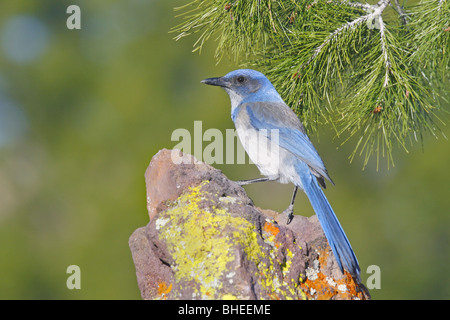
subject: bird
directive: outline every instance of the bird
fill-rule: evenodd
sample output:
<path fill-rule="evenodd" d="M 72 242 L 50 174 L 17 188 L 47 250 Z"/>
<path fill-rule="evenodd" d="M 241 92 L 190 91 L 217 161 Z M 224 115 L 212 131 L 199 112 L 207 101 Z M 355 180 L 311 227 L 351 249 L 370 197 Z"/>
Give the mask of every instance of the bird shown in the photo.
<path fill-rule="evenodd" d="M 304 127 L 299 118 L 285 102 L 267 77 L 261 72 L 250 69 L 240 69 L 229 72 L 226 76 L 203 79 L 202 83 L 223 88 L 228 93 L 231 103 L 231 118 L 235 125 L 237 134 L 250 159 L 258 168 L 263 177 L 254 179 L 235 181 L 242 186 L 252 183 L 268 181 L 277 181 L 284 184 L 291 183 L 295 186 L 289 206 L 284 212 L 288 215 L 287 225 L 291 222 L 294 217 L 293 212 L 294 204 L 298 189 L 303 190 L 311 203 L 338 264 L 340 271 L 344 274 L 344 269 L 352 275 L 355 279 L 360 280 L 360 269 L 357 258 L 341 225 L 321 187 L 326 188 L 325 179 L 334 184 L 328 173 L 323 161 L 307 135 Z"/>

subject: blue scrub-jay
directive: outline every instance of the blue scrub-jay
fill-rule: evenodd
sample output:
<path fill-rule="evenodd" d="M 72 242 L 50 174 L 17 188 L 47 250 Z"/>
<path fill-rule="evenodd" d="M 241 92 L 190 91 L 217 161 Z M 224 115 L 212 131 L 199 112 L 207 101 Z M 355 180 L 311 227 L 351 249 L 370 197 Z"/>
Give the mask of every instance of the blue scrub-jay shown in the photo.
<path fill-rule="evenodd" d="M 296 114 L 286 105 L 270 81 L 260 72 L 248 69 L 234 70 L 223 77 L 204 79 L 202 83 L 221 87 L 225 89 L 231 99 L 231 116 L 240 140 L 253 163 L 257 166 L 264 178 L 242 181 L 238 181 L 239 185 L 272 180 L 284 183 L 292 182 L 295 186 L 291 202 L 285 212 L 288 214 L 288 224 L 292 221 L 294 201 L 298 188 L 302 189 L 309 199 L 314 210 L 318 217 L 327 239 L 342 272 L 346 269 L 351 275 L 359 279 L 360 270 L 357 259 L 345 234 L 338 220 L 324 194 L 319 184 L 325 188 L 325 178 L 334 184 L 329 176 L 322 160 L 306 134 L 303 126 Z"/>

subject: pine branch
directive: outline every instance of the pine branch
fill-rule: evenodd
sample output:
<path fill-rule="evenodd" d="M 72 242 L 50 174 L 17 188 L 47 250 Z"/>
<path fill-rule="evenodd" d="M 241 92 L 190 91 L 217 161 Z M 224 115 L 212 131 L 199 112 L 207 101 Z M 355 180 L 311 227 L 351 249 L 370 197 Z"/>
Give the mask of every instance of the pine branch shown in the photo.
<path fill-rule="evenodd" d="M 380 26 L 380 31 L 382 46 L 383 53 L 385 57 L 386 69 L 386 74 L 388 74 L 389 64 L 390 66 L 389 60 L 387 56 L 385 43 L 384 36 L 384 24 L 382 19 L 381 14 L 388 4 L 390 0 L 381 0 L 377 6 L 379 7 L 375 9 L 371 6 L 366 4 L 352 3 L 347 2 L 344 4 L 355 7 L 359 7 L 372 12 L 347 23 L 333 31 L 320 46 L 315 49 L 313 54 L 310 58 L 306 63 L 306 66 L 317 57 L 323 48 L 333 40 L 340 34 L 350 28 L 354 28 L 355 26 L 372 19 L 377 19 Z M 386 76 L 385 85 L 386 87 L 388 79 Z M 304 67 L 302 65 L 301 69 Z"/>
<path fill-rule="evenodd" d="M 399 1 L 381 0 L 375 4 L 371 4 L 341 0 L 234 0 L 195 0 L 182 9 L 186 20 L 174 29 L 180 38 L 200 31 L 200 35 L 194 46 L 194 51 L 199 50 L 213 34 L 217 36 L 216 58 L 220 61 L 224 54 L 232 57 L 243 66 L 258 69 L 266 74 L 286 101 L 299 115 L 310 133 L 315 131 L 318 124 L 325 121 L 332 125 L 339 136 L 347 136 L 344 142 L 356 139 L 355 149 L 350 158 L 358 154 L 365 155 L 365 165 L 372 156 L 385 157 L 389 164 L 393 163 L 392 153 L 396 143 L 407 152 L 407 145 L 420 142 L 425 133 L 436 134 L 439 109 L 439 94 L 447 94 L 443 84 L 449 73 L 449 0 L 423 0 L 415 6 L 401 7 Z M 389 7 L 397 16 L 385 13 Z"/>
<path fill-rule="evenodd" d="M 406 25 L 407 22 L 405 14 L 402 7 L 399 2 L 399 0 L 395 0 L 395 3 L 397 10 L 398 13 L 400 18 L 403 25 Z"/>

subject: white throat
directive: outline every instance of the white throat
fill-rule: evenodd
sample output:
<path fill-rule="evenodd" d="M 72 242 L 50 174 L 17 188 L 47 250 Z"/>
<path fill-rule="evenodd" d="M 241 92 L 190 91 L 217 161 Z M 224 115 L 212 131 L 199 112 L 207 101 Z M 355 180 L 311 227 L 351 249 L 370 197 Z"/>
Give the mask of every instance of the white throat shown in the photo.
<path fill-rule="evenodd" d="M 225 88 L 225 89 L 228 94 L 230 98 L 231 104 L 231 111 L 233 111 L 241 102 L 243 100 L 242 96 L 241 96 L 235 92 L 227 88 Z"/>

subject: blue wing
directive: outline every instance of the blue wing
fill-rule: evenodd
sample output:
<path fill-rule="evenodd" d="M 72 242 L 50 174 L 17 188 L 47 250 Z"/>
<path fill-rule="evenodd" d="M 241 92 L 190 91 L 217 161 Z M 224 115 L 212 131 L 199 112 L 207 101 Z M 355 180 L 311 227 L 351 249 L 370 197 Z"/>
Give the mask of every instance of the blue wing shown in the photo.
<path fill-rule="evenodd" d="M 255 129 L 260 130 L 265 129 L 267 130 L 278 129 L 280 147 L 286 149 L 308 165 L 315 175 L 319 177 L 324 177 L 334 184 L 328 174 L 324 164 L 317 151 L 306 134 L 302 124 L 293 111 L 285 103 L 269 102 L 251 102 L 241 106 L 247 113 L 249 117 L 250 123 Z M 268 132 L 267 136 L 270 140 L 270 135 Z"/>

